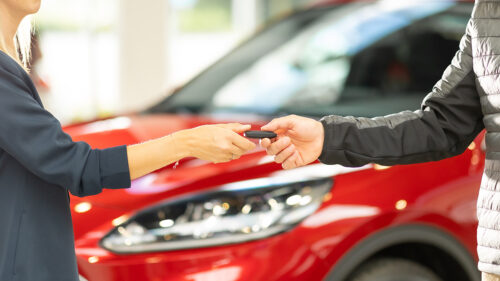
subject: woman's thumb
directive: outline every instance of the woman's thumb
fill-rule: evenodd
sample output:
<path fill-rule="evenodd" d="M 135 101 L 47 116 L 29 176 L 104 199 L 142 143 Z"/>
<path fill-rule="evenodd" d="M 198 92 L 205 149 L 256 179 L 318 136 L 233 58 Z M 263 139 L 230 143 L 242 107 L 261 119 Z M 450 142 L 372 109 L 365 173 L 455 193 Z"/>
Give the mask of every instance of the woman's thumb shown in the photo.
<path fill-rule="evenodd" d="M 241 133 L 243 132 L 251 129 L 251 125 L 245 125 L 238 123 L 228 123 L 230 124 L 225 124 L 217 125 L 220 127 L 231 130 L 237 133 Z"/>

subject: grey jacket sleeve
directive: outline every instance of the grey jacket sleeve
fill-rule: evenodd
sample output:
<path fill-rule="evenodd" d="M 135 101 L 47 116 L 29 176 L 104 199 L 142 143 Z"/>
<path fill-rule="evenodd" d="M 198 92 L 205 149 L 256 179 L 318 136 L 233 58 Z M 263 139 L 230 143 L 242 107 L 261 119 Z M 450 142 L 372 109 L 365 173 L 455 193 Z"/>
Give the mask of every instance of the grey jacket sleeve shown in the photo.
<path fill-rule="evenodd" d="M 424 100 L 420 110 L 413 112 L 407 111 L 383 117 L 371 118 L 373 119 L 335 116 L 324 117 L 321 121 L 325 130 L 325 138 L 323 150 L 319 160 L 324 163 L 331 164 L 341 164 L 345 166 L 359 166 L 369 163 L 376 163 L 384 165 L 407 164 L 439 160 L 445 158 L 461 154 L 484 127 L 482 120 L 483 116 L 480 102 L 475 83 L 475 76 L 472 65 L 471 43 L 469 35 L 464 35 L 460 44 L 460 49 L 453 59 L 451 64 L 445 71 L 441 79 L 434 87 L 432 91 Z"/>
<path fill-rule="evenodd" d="M 130 186 L 130 177 L 126 150 L 124 146 L 101 150 L 93 149 L 87 144 L 83 142 L 73 142 L 70 136 L 64 133 L 58 120 L 43 108 L 33 97 L 27 84 L 11 65 L 0 65 L 0 148 L 17 160 L 20 164 L 45 181 L 67 189 L 76 196 L 85 196 L 99 193 L 104 188 L 125 188 Z"/>

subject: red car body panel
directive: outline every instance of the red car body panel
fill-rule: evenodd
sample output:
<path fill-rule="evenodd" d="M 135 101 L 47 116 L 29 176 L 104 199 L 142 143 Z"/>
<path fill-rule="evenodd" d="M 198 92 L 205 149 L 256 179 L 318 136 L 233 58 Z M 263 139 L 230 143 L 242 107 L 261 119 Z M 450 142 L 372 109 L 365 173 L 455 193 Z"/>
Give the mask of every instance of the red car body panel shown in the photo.
<path fill-rule="evenodd" d="M 433 226 L 455 237 L 471 254 L 475 255 L 475 232 L 477 223 L 475 213 L 475 199 L 482 174 L 484 154 L 481 150 L 482 135 L 460 156 L 436 162 L 388 167 L 373 165 L 334 176 L 334 184 L 329 197 L 317 211 L 289 232 L 261 240 L 240 244 L 198 249 L 153 253 L 122 255 L 112 253 L 98 246 L 100 239 L 113 228 L 112 221 L 123 216 L 130 216 L 136 211 L 166 199 L 210 189 L 226 183 L 267 176 L 282 169 L 272 162 L 262 163 L 267 155 L 259 149 L 240 159 L 229 163 L 213 165 L 194 159 L 183 160 L 175 170 L 170 166 L 135 181 L 130 189 L 118 190 L 105 190 L 101 195 L 85 198 L 71 197 L 72 210 L 78 203 L 87 202 L 93 207 L 85 213 L 72 213 L 75 227 L 76 250 L 81 273 L 90 280 L 284 280 L 322 280 L 336 262 L 358 243 L 378 231 L 400 225 L 421 224 Z M 66 129 L 77 140 L 85 140 L 96 148 L 140 142 L 175 131 L 200 125 L 235 120 L 214 120 L 198 117 L 163 115 L 121 117 Z M 406 202 L 406 206 L 399 206 L 400 210 L 395 207 L 399 202 Z M 254 127 L 258 129 L 263 122 L 255 122 Z"/>
<path fill-rule="evenodd" d="M 142 209 L 183 195 L 211 190 L 224 184 L 271 175 L 282 170 L 280 165 L 273 163 L 260 148 L 233 162 L 213 165 L 196 159 L 183 159 L 175 170 L 171 165 L 133 182 L 131 189 L 115 190 L 105 190 L 102 194 L 86 198 L 70 197 L 74 226 L 76 250 L 80 273 L 91 281 L 125 281 L 129 280 L 178 281 L 191 280 L 260 281 L 324 280 L 335 265 L 359 244 L 381 231 L 405 225 L 426 225 L 451 235 L 476 261 L 476 199 L 484 165 L 483 132 L 462 155 L 436 162 L 388 167 L 369 165 L 361 169 L 344 169 L 339 166 L 331 166 L 334 183 L 330 193 L 318 210 L 290 231 L 264 239 L 245 243 L 206 248 L 150 253 L 122 255 L 110 252 L 99 245 L 101 239 L 120 222 Z M 242 120 L 238 118 L 224 120 L 203 116 L 157 114 L 153 115 L 132 115 L 66 127 L 66 131 L 77 141 L 87 141 L 94 149 L 136 143 L 163 136 L 176 131 L 206 124 L 232 122 L 251 123 L 257 130 L 269 120 Z M 352 1 L 320 1 L 319 5 L 328 5 Z M 90 208 L 77 212 L 80 203 L 89 203 Z"/>

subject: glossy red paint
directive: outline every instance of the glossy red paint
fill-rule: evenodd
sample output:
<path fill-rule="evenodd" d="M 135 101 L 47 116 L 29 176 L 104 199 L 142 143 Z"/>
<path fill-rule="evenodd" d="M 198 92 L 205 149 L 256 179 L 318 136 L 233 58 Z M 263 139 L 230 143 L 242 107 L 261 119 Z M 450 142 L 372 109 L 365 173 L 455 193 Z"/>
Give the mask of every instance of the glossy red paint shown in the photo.
<path fill-rule="evenodd" d="M 165 200 L 188 194 L 214 189 L 223 184 L 271 175 L 282 170 L 280 166 L 271 162 L 262 150 L 258 149 L 231 163 L 213 165 L 194 159 L 184 159 L 176 169 L 172 169 L 172 165 L 133 182 L 132 188 L 124 190 L 105 190 L 101 195 L 85 198 L 71 197 L 71 205 L 75 231 L 75 244 L 80 273 L 91 281 L 126 281 L 130 280 L 175 281 L 202 281 L 213 280 L 236 281 L 268 281 L 323 280 L 331 270 L 355 247 L 368 238 L 381 231 L 404 225 L 426 225 L 442 231 L 452 236 L 476 259 L 476 199 L 484 165 L 484 153 L 480 146 L 485 134 L 481 134 L 463 155 L 441 161 L 421 164 L 386 167 L 370 165 L 361 169 L 345 170 L 338 166 L 327 167 L 335 171 L 333 187 L 320 208 L 291 231 L 268 238 L 246 243 L 207 248 L 140 254 L 118 255 L 99 247 L 99 240 L 114 227 L 113 222 L 122 221 L 142 209 Z M 256 130 L 269 120 L 223 120 L 200 116 L 166 115 L 128 115 L 121 117 L 67 127 L 66 131 L 77 141 L 83 140 L 98 148 L 135 143 L 162 136 L 175 131 L 205 124 L 232 122 L 251 123 Z M 352 1 L 319 1 L 319 5 L 329 5 Z M 84 209 L 77 208 L 84 205 Z"/>
<path fill-rule="evenodd" d="M 175 170 L 168 167 L 134 182 L 132 188 L 124 190 L 106 190 L 100 195 L 87 198 L 72 197 L 72 209 L 83 202 L 88 202 L 92 208 L 82 213 L 73 212 L 76 242 L 76 250 L 81 273 L 91 280 L 113 281 L 118 280 L 225 280 L 232 281 L 255 280 L 322 280 L 333 266 L 353 247 L 365 238 L 380 230 L 400 225 L 413 224 L 423 224 L 430 225 L 449 233 L 466 247 L 471 255 L 475 255 L 475 200 L 483 166 L 484 153 L 480 149 L 481 135 L 465 153 L 457 157 L 437 162 L 414 165 L 383 167 L 375 165 L 334 176 L 334 186 L 321 208 L 291 231 L 262 240 L 240 244 L 200 249 L 129 255 L 117 255 L 99 247 L 99 240 L 113 228 L 112 221 L 123 216 L 130 216 L 136 211 L 161 201 L 188 193 L 211 189 L 223 184 L 253 178 L 266 176 L 281 169 L 279 165 L 267 161 L 264 152 L 259 149 L 231 163 L 215 165 L 192 159 L 184 160 Z M 164 115 L 152 116 L 135 116 L 131 115 L 70 128 L 66 130 L 77 140 L 85 140 L 95 147 L 101 147 L 138 142 L 202 124 L 231 121 L 236 120 L 214 120 L 198 117 Z M 253 122 L 256 129 L 264 122 Z"/>

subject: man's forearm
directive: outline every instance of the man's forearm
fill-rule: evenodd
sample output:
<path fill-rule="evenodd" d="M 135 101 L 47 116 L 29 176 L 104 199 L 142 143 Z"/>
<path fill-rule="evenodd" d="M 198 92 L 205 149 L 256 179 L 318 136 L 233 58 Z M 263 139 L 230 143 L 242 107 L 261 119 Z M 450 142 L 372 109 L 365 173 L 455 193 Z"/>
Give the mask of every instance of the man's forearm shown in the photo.
<path fill-rule="evenodd" d="M 484 128 L 479 98 L 475 91 L 474 74 L 471 72 L 446 93 L 433 93 L 423 102 L 422 109 L 414 112 L 408 111 L 374 119 L 333 116 L 329 116 L 322 119 L 325 130 L 325 140 L 322 153 L 319 159 L 322 163 L 335 164 L 341 164 L 345 166 L 360 166 L 370 163 L 376 163 L 384 165 L 407 164 L 434 161 L 457 155 L 463 152 L 479 132 Z"/>

